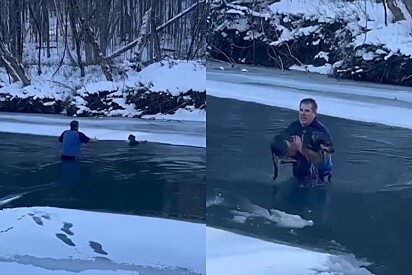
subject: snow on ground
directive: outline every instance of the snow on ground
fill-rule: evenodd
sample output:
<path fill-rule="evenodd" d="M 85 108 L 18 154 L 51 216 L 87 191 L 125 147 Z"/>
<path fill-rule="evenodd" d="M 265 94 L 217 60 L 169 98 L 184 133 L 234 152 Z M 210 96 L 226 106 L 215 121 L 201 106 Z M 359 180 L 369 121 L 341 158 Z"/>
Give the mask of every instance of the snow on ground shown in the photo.
<path fill-rule="evenodd" d="M 148 119 L 153 118 L 157 120 L 173 120 L 194 121 L 199 121 L 206 122 L 206 110 L 204 109 L 202 110 L 196 109 L 191 106 L 187 106 L 186 108 L 181 108 L 175 112 L 176 113 L 172 115 L 166 114 L 148 115 L 144 115 L 143 118 L 147 118 Z"/>
<path fill-rule="evenodd" d="M 173 95 L 178 95 L 183 92 L 186 92 L 190 90 L 199 91 L 206 91 L 206 67 L 197 61 L 171 60 L 165 60 L 154 63 L 146 67 L 140 72 L 136 72 L 129 70 L 127 73 L 127 79 L 115 82 L 110 82 L 104 80 L 87 84 L 78 92 L 91 94 L 106 90 L 110 91 L 115 90 L 120 90 L 125 87 L 134 87 L 141 83 L 148 86 L 152 92 L 163 92 L 168 91 Z"/>
<path fill-rule="evenodd" d="M 197 91 L 206 91 L 206 67 L 200 63 L 188 61 L 189 62 L 180 61 L 178 62 L 160 62 L 152 64 L 147 67 L 141 72 L 139 73 L 140 81 L 146 84 L 150 81 L 153 86 L 150 90 L 155 91 L 163 91 L 167 90 L 174 95 L 178 95 L 181 91 L 188 91 L 191 89 Z"/>
<path fill-rule="evenodd" d="M 394 17 L 388 8 L 388 25 L 385 27 L 385 17 L 383 5 L 374 1 L 365 1 L 361 0 L 349 1 L 337 1 L 315 0 L 311 1 L 303 0 L 282 0 L 269 6 L 274 13 L 302 15 L 307 19 L 317 19 L 321 22 L 332 22 L 338 19 L 344 20 L 349 23 L 349 28 L 355 36 L 353 46 L 359 46 L 365 44 L 383 45 L 394 54 L 398 51 L 404 54 L 412 56 L 412 36 L 409 34 L 412 27 L 412 19 L 402 1 L 396 1 L 396 5 L 400 8 L 406 19 L 392 24 Z M 293 32 L 285 31 L 281 37 L 281 41 L 286 41 L 291 39 L 304 33 L 305 29 L 299 29 Z M 369 30 L 366 34 L 360 30 L 365 27 Z M 322 70 L 318 73 L 326 73 L 328 70 Z"/>
<path fill-rule="evenodd" d="M 325 65 L 316 67 L 312 65 L 307 65 L 303 66 L 293 65 L 288 69 L 292 70 L 299 71 L 304 71 L 314 73 L 324 74 L 328 74 L 330 73 L 332 69 L 332 65 L 331 64 L 327 64 Z"/>
<path fill-rule="evenodd" d="M 144 217 L 47 207 L 5 209 L 0 211 L 0 266 L 1 274 L 7 275 L 18 274 L 31 274 L 35 275 L 50 274 L 135 274 L 174 275 L 205 274 L 205 259 L 206 247 L 205 240 L 206 228 L 204 224 L 200 224 L 149 217 Z"/>
<path fill-rule="evenodd" d="M 201 147 L 206 147 L 206 140 L 205 125 L 197 125 L 198 132 L 194 132 L 193 125 L 189 125 L 185 126 L 184 121 L 176 127 L 171 123 L 152 122 L 140 119 L 114 118 L 104 118 L 100 119 L 86 118 L 76 118 L 80 123 L 80 130 L 90 137 L 96 138 L 99 140 L 114 140 L 127 141 L 129 134 L 134 134 L 139 141 L 146 140 L 150 142 L 155 142 L 174 145 Z M 54 115 L 16 114 L 8 114 L 0 113 L 0 132 L 53 136 L 58 137 L 64 130 L 68 129 L 68 125 L 73 118 Z"/>
<path fill-rule="evenodd" d="M 360 24 L 364 23 L 367 14 L 369 21 L 380 23 L 378 24 L 384 23 L 384 9 L 381 3 L 377 3 L 374 1 L 369 1 L 357 0 L 348 2 L 344 1 L 314 0 L 310 1 L 304 0 L 281 0 L 272 4 L 269 8 L 275 13 L 302 15 L 307 19 L 318 19 L 322 22 L 332 22 L 338 19 L 345 18 L 350 19 L 359 17 Z M 393 19 L 393 16 L 388 9 L 388 23 Z"/>
<path fill-rule="evenodd" d="M 122 96 L 125 89 L 138 87 L 142 84 L 147 86 L 153 92 L 169 92 L 173 95 L 177 95 L 180 93 L 185 93 L 191 90 L 201 92 L 206 91 L 206 70 L 204 65 L 197 61 L 173 60 L 166 60 L 149 65 L 140 72 L 129 70 L 120 76 L 114 73 L 115 78 L 113 82 L 106 81 L 99 66 L 89 66 L 85 68 L 86 74 L 85 78 L 80 77 L 79 69 L 71 66 L 63 65 L 55 75 L 58 66 L 43 66 L 41 76 L 37 75 L 37 66 L 29 66 L 27 72 L 32 84 L 23 88 L 21 83 L 15 83 L 9 84 L 9 79 L 4 69 L 0 67 L 0 88 L 0 93 L 9 94 L 21 98 L 26 98 L 32 96 L 36 98 L 49 98 L 59 100 L 63 100 L 68 97 L 72 96 L 76 93 L 81 96 L 85 96 L 89 94 L 95 94 L 99 91 L 117 91 L 117 96 Z M 121 115 L 126 117 L 133 113 L 137 113 L 133 106 L 126 104 L 124 96 L 115 102 L 127 110 L 114 110 L 106 115 Z M 86 102 L 80 97 L 76 96 L 76 103 L 82 110 L 88 108 L 83 106 Z M 204 113 L 196 113 L 194 120 L 205 119 Z M 120 66 L 120 70 L 124 69 L 127 65 L 126 63 Z M 191 119 L 190 116 L 185 116 L 186 119 Z M 200 118 L 202 114 L 204 118 Z"/>
<path fill-rule="evenodd" d="M 64 92 L 70 92 L 74 89 L 79 90 L 80 93 L 87 91 L 87 93 L 92 94 L 98 91 L 113 90 L 136 86 L 139 82 L 146 84 L 151 83 L 153 86 L 151 90 L 155 92 L 168 90 L 175 95 L 192 89 L 196 91 L 206 91 L 206 80 L 205 78 L 206 70 L 205 66 L 198 61 L 174 60 L 164 60 L 145 67 L 140 73 L 130 69 L 126 73 L 126 75 L 119 76 L 114 72 L 115 81 L 111 82 L 106 80 L 99 66 L 89 66 L 85 67 L 86 76 L 81 78 L 79 68 L 66 65 L 61 66 L 57 73 L 58 65 L 42 66 L 42 73 L 39 77 L 37 73 L 37 66 L 31 65 L 25 70 L 33 85 L 24 88 L 24 90 L 38 89 L 38 97 Z M 5 87 L 0 88 L 0 92 L 11 92 L 20 87 L 20 84 L 9 84 L 9 78 L 4 68 L 0 68 L 0 85 Z M 120 66 L 116 71 L 125 69 L 130 63 L 126 62 Z"/>
<path fill-rule="evenodd" d="M 316 275 L 320 274 L 325 275 L 343 274 L 360 275 L 368 275 L 372 274 L 365 269 L 360 267 L 360 263 L 350 258 L 346 259 L 342 256 L 334 256 L 326 253 L 314 252 L 281 244 L 273 243 L 241 235 L 218 229 L 207 227 L 206 239 L 207 245 L 206 264 L 207 274 L 214 275 L 222 274 L 229 275 L 275 275 L 279 274 L 286 275 Z"/>

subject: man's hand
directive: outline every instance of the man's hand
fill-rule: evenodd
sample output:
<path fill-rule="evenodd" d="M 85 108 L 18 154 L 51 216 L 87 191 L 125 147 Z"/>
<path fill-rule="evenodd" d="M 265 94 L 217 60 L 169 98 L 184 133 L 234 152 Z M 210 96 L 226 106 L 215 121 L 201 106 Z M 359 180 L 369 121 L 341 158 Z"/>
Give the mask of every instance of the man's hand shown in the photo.
<path fill-rule="evenodd" d="M 301 152 L 303 147 L 303 143 L 301 137 L 299 136 L 294 136 L 293 135 L 292 140 L 290 143 L 290 149 L 293 151 L 297 152 Z"/>

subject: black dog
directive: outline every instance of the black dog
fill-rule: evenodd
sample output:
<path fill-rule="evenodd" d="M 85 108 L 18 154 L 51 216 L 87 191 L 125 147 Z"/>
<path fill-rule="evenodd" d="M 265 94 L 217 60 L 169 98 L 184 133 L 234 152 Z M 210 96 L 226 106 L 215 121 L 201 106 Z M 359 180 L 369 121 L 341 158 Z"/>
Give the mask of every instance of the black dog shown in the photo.
<path fill-rule="evenodd" d="M 128 138 L 129 141 L 129 145 L 134 146 L 140 144 L 138 143 L 140 142 L 136 141 L 136 137 L 134 135 L 130 134 Z"/>

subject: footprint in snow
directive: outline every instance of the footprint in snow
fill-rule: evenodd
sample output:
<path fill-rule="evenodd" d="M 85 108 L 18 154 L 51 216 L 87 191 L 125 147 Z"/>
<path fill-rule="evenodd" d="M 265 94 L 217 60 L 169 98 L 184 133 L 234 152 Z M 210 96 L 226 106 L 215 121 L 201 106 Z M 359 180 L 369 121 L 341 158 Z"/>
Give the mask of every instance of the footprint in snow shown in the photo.
<path fill-rule="evenodd" d="M 56 237 L 62 241 L 66 244 L 70 246 L 75 246 L 75 245 L 71 239 L 67 237 L 67 235 L 60 233 L 56 233 Z"/>
<path fill-rule="evenodd" d="M 73 235 L 75 234 L 69 229 L 73 227 L 73 224 L 65 222 L 64 222 L 63 226 L 60 230 L 67 234 L 72 236 Z"/>
<path fill-rule="evenodd" d="M 92 249 L 97 253 L 104 255 L 108 255 L 108 253 L 104 251 L 101 244 L 96 242 L 90 241 L 89 240 L 89 244 Z"/>

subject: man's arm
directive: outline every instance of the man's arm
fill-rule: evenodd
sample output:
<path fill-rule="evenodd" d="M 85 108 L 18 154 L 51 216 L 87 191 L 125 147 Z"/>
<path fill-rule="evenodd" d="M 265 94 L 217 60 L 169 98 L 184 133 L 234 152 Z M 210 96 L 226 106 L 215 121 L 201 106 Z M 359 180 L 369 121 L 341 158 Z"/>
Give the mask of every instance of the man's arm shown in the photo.
<path fill-rule="evenodd" d="M 303 145 L 303 141 L 301 137 L 299 136 L 294 136 L 292 140 L 290 148 L 292 149 L 292 151 L 298 152 L 308 159 L 311 163 L 316 164 L 320 163 L 322 160 L 322 156 L 320 152 L 319 153 L 312 150 Z"/>
<path fill-rule="evenodd" d="M 65 131 L 60 135 L 59 140 L 59 142 L 62 143 L 63 142 L 63 138 Z"/>
<path fill-rule="evenodd" d="M 90 138 L 83 133 L 81 132 L 79 132 L 79 135 L 81 143 L 96 143 L 97 141 L 97 139 Z"/>
<path fill-rule="evenodd" d="M 321 153 L 318 153 L 308 148 L 306 148 L 302 146 L 302 148 L 299 152 L 311 162 L 314 164 L 318 164 L 322 162 L 323 157 L 322 157 Z"/>

